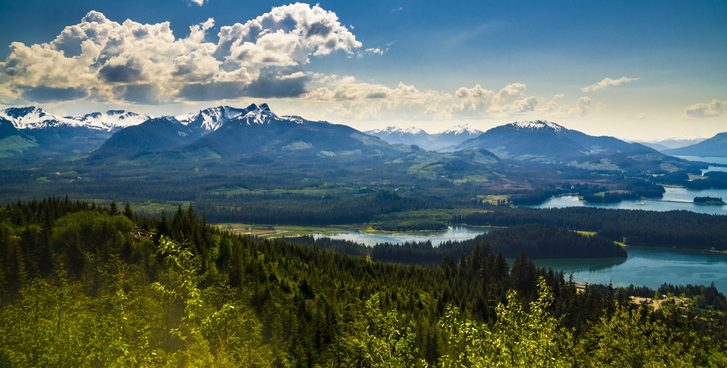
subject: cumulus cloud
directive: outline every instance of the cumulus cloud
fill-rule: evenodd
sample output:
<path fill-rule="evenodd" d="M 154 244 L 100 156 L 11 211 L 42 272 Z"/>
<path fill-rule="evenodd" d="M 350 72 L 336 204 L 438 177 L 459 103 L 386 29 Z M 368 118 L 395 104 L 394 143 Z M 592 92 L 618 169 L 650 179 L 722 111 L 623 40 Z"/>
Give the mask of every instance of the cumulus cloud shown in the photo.
<path fill-rule="evenodd" d="M 202 6 L 207 1 L 205 0 L 188 0 L 193 4 L 194 4 L 198 6 Z"/>
<path fill-rule="evenodd" d="M 311 83 L 314 87 L 301 97 L 322 110 L 327 114 L 340 119 L 369 120 L 386 118 L 398 120 L 437 119 L 516 119 L 529 117 L 558 118 L 582 117 L 595 110 L 593 101 L 585 95 L 570 105 L 562 102 L 563 96 L 559 95 L 543 104 L 542 99 L 528 94 L 526 85 L 522 83 L 512 83 L 498 89 L 490 89 L 478 84 L 471 87 L 461 87 L 452 91 L 444 91 L 421 89 L 415 86 L 401 82 L 393 86 L 362 82 L 351 76 L 334 76 L 314 75 Z"/>
<path fill-rule="evenodd" d="M 698 103 L 690 106 L 685 109 L 686 116 L 693 118 L 706 118 L 717 117 L 723 114 L 726 109 L 727 111 L 727 100 L 722 101 L 714 99 L 707 103 Z"/>
<path fill-rule="evenodd" d="M 539 101 L 533 96 L 526 95 L 527 87 L 524 83 L 512 83 L 498 90 L 492 90 L 484 88 L 478 84 L 471 88 L 465 87 L 459 88 L 454 94 L 454 98 L 448 109 L 456 115 L 472 116 L 472 117 L 488 115 L 495 116 L 510 116 L 534 111 Z"/>
<path fill-rule="evenodd" d="M 352 119 L 369 119 L 375 117 L 390 116 L 395 115 L 410 118 L 441 116 L 441 110 L 448 98 L 448 94 L 433 90 L 421 90 L 414 86 L 401 82 L 393 87 L 381 84 L 361 82 L 352 76 L 320 75 L 315 75 L 311 84 L 315 87 L 302 96 L 306 101 L 324 105 L 330 114 L 343 118 Z"/>
<path fill-rule="evenodd" d="M 595 111 L 602 109 L 605 105 L 601 103 L 594 103 L 591 97 L 587 96 L 581 96 L 573 104 L 564 102 L 565 96 L 561 94 L 557 94 L 550 99 L 550 100 L 543 104 L 542 109 L 536 111 L 543 116 L 557 119 L 568 118 L 576 118 L 586 116 Z"/>
<path fill-rule="evenodd" d="M 307 75 L 285 75 L 283 71 L 309 64 L 312 57 L 322 57 L 339 51 L 351 55 L 363 46 L 334 13 L 317 6 L 298 3 L 278 7 L 246 22 L 220 27 L 216 42 L 209 41 L 207 35 L 215 25 L 213 18 L 192 27 L 186 37 L 176 38 L 168 23 L 142 24 L 129 20 L 119 23 L 108 19 L 101 12 L 91 11 L 77 24 L 68 26 L 50 42 L 28 45 L 14 41 L 10 46 L 10 54 L 0 64 L 0 101 L 14 101 L 21 99 L 40 102 L 86 98 L 112 102 L 160 103 L 199 100 L 233 98 L 242 96 L 265 97 L 292 97 L 306 93 Z M 194 0 L 201 6 L 204 0 Z"/>
<path fill-rule="evenodd" d="M 620 78 L 615 79 L 608 77 L 605 78 L 600 81 L 588 86 L 581 88 L 582 92 L 592 92 L 600 90 L 609 87 L 619 86 L 628 83 L 638 80 L 638 78 L 626 77 L 625 76 Z"/>

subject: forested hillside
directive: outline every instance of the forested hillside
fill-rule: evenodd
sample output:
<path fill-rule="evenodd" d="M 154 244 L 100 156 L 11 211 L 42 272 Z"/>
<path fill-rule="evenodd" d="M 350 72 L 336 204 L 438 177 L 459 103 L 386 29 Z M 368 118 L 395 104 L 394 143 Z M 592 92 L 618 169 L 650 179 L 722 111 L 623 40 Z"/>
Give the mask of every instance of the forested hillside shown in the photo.
<path fill-rule="evenodd" d="M 657 292 L 643 288 L 616 288 L 605 285 L 577 285 L 559 273 L 537 268 L 522 254 L 510 265 L 486 243 L 476 243 L 468 254 L 456 259 L 447 257 L 432 266 L 382 262 L 283 240 L 268 240 L 231 234 L 209 225 L 189 206 L 169 216 L 138 216 L 129 206 L 103 206 L 64 199 L 49 199 L 5 206 L 0 211 L 0 366 L 17 367 L 40 366 L 235 366 L 284 367 L 335 366 L 369 367 L 412 366 L 528 366 L 532 367 L 601 366 L 727 366 L 727 300 L 713 287 L 666 286 Z M 663 292 L 658 308 L 633 304 L 631 296 L 652 297 Z"/>

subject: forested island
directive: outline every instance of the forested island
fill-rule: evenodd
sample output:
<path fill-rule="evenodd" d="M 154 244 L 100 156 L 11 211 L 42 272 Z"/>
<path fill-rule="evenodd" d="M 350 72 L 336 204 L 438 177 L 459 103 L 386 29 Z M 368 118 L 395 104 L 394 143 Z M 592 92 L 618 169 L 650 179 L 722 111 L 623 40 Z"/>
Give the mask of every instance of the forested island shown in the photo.
<path fill-rule="evenodd" d="M 242 362 L 251 366 L 441 366 L 544 366 L 625 366 L 661 365 L 665 362 L 680 366 L 724 366 L 727 362 L 727 299 L 713 287 L 665 285 L 657 291 L 639 287 L 621 288 L 604 285 L 578 285 L 558 272 L 537 268 L 522 252 L 510 265 L 497 250 L 498 231 L 477 240 L 457 258 L 445 257 L 430 266 L 377 261 L 378 256 L 360 257 L 282 239 L 269 240 L 232 234 L 210 225 L 191 207 L 179 208 L 173 215 L 141 216 L 129 206 L 104 206 L 60 198 L 11 204 L 0 209 L 0 366 L 117 366 L 140 365 L 179 366 L 237 366 Z M 660 297 L 659 307 L 634 303 L 634 299 Z M 547 228 L 521 228 L 522 233 L 551 232 Z M 570 232 L 560 237 L 586 236 Z"/>
<path fill-rule="evenodd" d="M 711 197 L 705 196 L 707 197 L 696 197 L 692 200 L 695 204 L 710 205 L 717 205 L 719 206 L 727 204 L 722 200 L 724 199 L 717 197 Z"/>
<path fill-rule="evenodd" d="M 621 241 L 625 238 L 629 245 L 699 249 L 727 250 L 727 216 L 717 216 L 681 211 L 658 212 L 652 211 L 613 209 L 606 209 L 583 207 L 541 209 L 506 207 L 492 207 L 488 209 L 456 217 L 451 220 L 459 224 L 505 226 L 528 224 L 543 224 L 565 229 L 595 232 L 607 238 Z"/>

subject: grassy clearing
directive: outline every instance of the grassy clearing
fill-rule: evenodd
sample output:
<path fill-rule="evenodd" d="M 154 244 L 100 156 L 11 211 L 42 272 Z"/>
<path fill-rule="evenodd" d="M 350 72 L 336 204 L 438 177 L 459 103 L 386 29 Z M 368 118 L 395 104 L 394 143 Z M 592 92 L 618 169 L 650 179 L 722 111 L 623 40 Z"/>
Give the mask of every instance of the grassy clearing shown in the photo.
<path fill-rule="evenodd" d="M 244 235 L 252 235 L 267 238 L 297 236 L 319 234 L 330 235 L 361 228 L 347 225 L 343 226 L 307 226 L 285 225 L 268 225 L 252 224 L 230 223 L 216 224 L 222 229 L 237 233 Z"/>
<path fill-rule="evenodd" d="M 430 209 L 424 210 L 398 212 L 378 216 L 371 222 L 370 226 L 372 231 L 418 231 L 422 230 L 437 231 L 441 231 L 450 225 L 454 216 L 462 216 L 476 212 L 483 212 L 479 209 Z"/>

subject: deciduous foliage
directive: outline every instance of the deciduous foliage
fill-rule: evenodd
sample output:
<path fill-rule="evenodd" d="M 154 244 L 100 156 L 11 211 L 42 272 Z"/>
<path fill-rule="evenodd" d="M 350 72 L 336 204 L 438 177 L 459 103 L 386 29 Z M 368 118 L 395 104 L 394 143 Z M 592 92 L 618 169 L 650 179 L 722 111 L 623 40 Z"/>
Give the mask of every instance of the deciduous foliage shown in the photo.
<path fill-rule="evenodd" d="M 230 234 L 208 225 L 192 208 L 181 208 L 169 217 L 151 218 L 131 213 L 115 214 L 107 208 L 60 198 L 3 206 L 0 215 L 0 366 L 169 366 L 272 367 L 349 366 L 357 367 L 498 365 L 503 366 L 642 366 L 670 359 L 686 366 L 724 366 L 726 342 L 725 298 L 712 287 L 664 286 L 662 292 L 669 293 L 656 310 L 631 303 L 630 295 L 654 295 L 654 290 L 591 285 L 579 287 L 561 274 L 537 268 L 522 254 L 510 266 L 485 244 L 474 244 L 468 254 L 429 266 L 387 263 L 278 239 L 267 240 Z"/>

